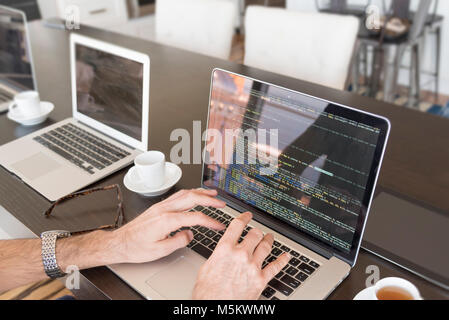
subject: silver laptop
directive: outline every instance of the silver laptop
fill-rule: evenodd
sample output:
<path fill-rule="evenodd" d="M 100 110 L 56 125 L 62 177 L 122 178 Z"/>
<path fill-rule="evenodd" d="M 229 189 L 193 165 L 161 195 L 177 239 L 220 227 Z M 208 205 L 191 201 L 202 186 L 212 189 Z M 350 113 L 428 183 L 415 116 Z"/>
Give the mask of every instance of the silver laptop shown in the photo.
<path fill-rule="evenodd" d="M 131 163 L 136 155 L 147 150 L 148 144 L 150 60 L 147 55 L 80 35 L 72 34 L 70 40 L 72 91 L 72 109 L 73 117 L 64 120 L 4 145 L 0 147 L 0 164 L 48 199 L 53 201 L 88 185 L 118 170 Z"/>
<path fill-rule="evenodd" d="M 293 257 L 287 266 L 271 280 L 261 295 L 260 299 L 324 299 L 344 280 L 355 264 L 390 129 L 389 121 L 381 117 L 243 76 L 217 69 L 213 71 L 209 105 L 208 130 L 202 176 L 202 188 L 217 189 L 219 197 L 227 203 L 227 207 L 220 210 L 198 206 L 192 209 L 201 211 L 227 225 L 243 211 L 252 211 L 254 219 L 241 235 L 240 242 L 250 229 L 255 227 L 276 236 L 271 253 L 264 262 L 264 266 L 286 251 Z M 199 268 L 212 253 L 223 233 L 198 226 L 192 228 L 194 239 L 188 246 L 158 261 L 149 263 L 113 265 L 109 268 L 147 299 L 190 299 Z M 235 140 L 222 140 L 228 132 L 235 136 Z"/>
<path fill-rule="evenodd" d="M 21 11 L 0 5 L 0 112 L 7 111 L 10 103 L 15 95 L 22 91 L 37 89 L 34 75 L 32 56 L 28 30 L 27 29 L 27 22 L 25 14 Z"/>

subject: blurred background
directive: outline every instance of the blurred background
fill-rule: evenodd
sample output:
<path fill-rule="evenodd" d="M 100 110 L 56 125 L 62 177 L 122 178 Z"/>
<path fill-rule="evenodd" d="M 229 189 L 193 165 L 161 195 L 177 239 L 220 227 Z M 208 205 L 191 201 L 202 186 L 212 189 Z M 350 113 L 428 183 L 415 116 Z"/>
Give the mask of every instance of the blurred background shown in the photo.
<path fill-rule="evenodd" d="M 442 116 L 449 117 L 449 38 L 445 35 L 449 27 L 449 1 L 429 0 L 94 0 L 0 0 L 1 4 L 11 6 L 25 11 L 30 21 L 50 19 L 56 17 L 66 20 L 73 18 L 81 23 L 136 37 L 159 42 L 245 64 L 309 81 L 390 102 L 408 108 L 412 108 Z M 358 25 L 348 23 L 355 18 L 359 20 Z"/>

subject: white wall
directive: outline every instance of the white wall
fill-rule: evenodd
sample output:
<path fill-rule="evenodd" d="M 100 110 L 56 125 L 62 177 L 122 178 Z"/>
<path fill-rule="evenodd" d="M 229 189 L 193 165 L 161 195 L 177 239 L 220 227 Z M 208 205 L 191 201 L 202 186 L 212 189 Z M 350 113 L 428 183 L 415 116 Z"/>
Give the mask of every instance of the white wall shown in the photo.
<path fill-rule="evenodd" d="M 46 19 L 59 16 L 58 10 L 57 9 L 56 0 L 37 0 L 40 10 L 43 19 Z"/>
<path fill-rule="evenodd" d="M 440 68 L 440 92 L 443 94 L 449 95 L 449 38 L 447 35 L 449 31 L 449 1 L 445 0 L 440 0 L 439 3 L 438 14 L 444 15 L 444 21 L 442 33 L 441 65 Z M 427 39 L 426 48 L 422 62 L 422 66 L 424 70 L 434 70 L 435 66 L 435 50 L 436 50 L 434 38 L 435 37 L 431 36 Z M 293 10 L 313 12 L 316 12 L 315 0 L 287 0 L 287 8 Z M 429 83 L 429 77 L 423 76 L 421 80 L 422 88 L 425 89 L 433 90 L 433 83 Z M 408 83 L 408 76 L 407 71 L 402 71 L 400 77 L 400 81 L 403 85 Z M 368 0 L 347 0 L 352 4 L 366 4 Z M 416 8 L 419 0 L 412 0 L 412 9 Z M 382 0 L 372 0 L 372 3 L 381 6 Z M 386 4 L 390 4 L 388 0 Z M 323 0 L 320 1 L 324 3 Z"/>

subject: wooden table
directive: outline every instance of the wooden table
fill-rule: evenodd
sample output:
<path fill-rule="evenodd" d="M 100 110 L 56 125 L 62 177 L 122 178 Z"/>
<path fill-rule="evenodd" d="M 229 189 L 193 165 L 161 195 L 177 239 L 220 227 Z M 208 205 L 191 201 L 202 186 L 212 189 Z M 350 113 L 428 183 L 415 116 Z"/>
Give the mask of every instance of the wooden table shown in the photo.
<path fill-rule="evenodd" d="M 205 130 L 207 113 L 211 72 L 214 67 L 219 67 L 323 98 L 385 116 L 391 120 L 392 132 L 379 182 L 382 186 L 421 200 L 449 212 L 449 121 L 445 119 L 384 103 L 349 93 L 326 88 L 320 86 L 233 63 L 137 39 L 81 26 L 81 33 L 149 54 L 151 58 L 150 131 L 149 148 L 160 150 L 168 155 L 172 146 L 177 143 L 169 140 L 171 131 L 176 128 L 184 128 L 192 133 L 192 120 L 199 120 Z M 55 109 L 47 123 L 31 128 L 22 127 L 8 120 L 5 115 L 0 115 L 0 145 L 51 123 L 71 116 L 71 100 L 70 87 L 68 31 L 47 28 L 37 21 L 29 25 L 39 89 L 42 99 L 55 103 Z M 81 201 L 67 202 L 64 209 L 64 218 L 45 219 L 42 214 L 49 206 L 49 202 L 4 169 L 0 167 L 0 204 L 36 233 L 51 229 L 82 229 L 92 222 L 92 212 L 99 212 L 108 205 L 101 196 L 95 201 Z M 449 293 L 365 251 L 361 250 L 357 264 L 349 276 L 331 295 L 330 299 L 351 299 L 365 287 L 367 265 L 378 265 L 381 277 L 398 276 L 408 279 L 417 285 L 425 298 L 448 299 Z M 80 298 L 140 299 L 143 298 L 105 267 L 82 271 L 81 289 L 73 292 Z M 146 199 L 130 192 L 123 186 L 124 169 L 95 184 L 100 186 L 118 182 L 122 187 L 126 217 L 129 221 L 159 199 Z M 181 165 L 184 174 L 176 188 L 191 188 L 200 186 L 201 165 Z"/>

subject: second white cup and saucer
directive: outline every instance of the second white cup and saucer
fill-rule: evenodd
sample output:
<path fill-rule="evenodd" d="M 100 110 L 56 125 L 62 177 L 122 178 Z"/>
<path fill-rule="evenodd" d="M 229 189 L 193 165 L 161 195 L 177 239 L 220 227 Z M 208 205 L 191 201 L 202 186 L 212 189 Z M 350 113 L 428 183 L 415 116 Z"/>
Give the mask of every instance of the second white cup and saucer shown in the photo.
<path fill-rule="evenodd" d="M 15 95 L 14 100 L 9 106 L 9 111 L 7 117 L 11 120 L 26 126 L 36 125 L 41 123 L 45 121 L 50 113 L 53 111 L 54 107 L 53 103 L 49 102 L 44 102 L 40 100 L 39 93 L 36 91 L 25 91 Z"/>
<path fill-rule="evenodd" d="M 389 277 L 383 279 L 379 281 L 373 286 L 367 288 L 358 293 L 354 298 L 354 300 L 421 300 L 423 299 L 420 294 L 418 288 L 410 282 L 404 279 L 395 277 Z"/>
<path fill-rule="evenodd" d="M 180 179 L 182 175 L 182 171 L 180 167 L 173 163 L 165 161 L 165 156 L 162 152 L 156 151 L 149 151 L 139 155 L 134 160 L 134 166 L 130 168 L 124 178 L 124 184 L 126 188 L 143 196 L 150 197 L 162 195 L 175 185 Z"/>

